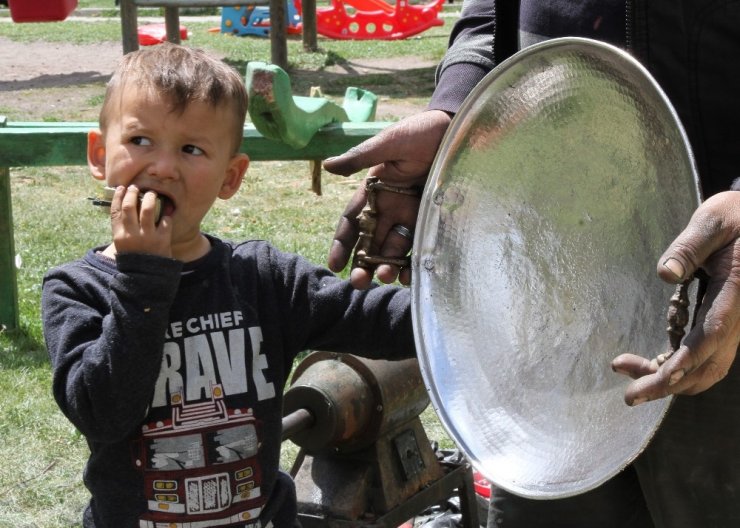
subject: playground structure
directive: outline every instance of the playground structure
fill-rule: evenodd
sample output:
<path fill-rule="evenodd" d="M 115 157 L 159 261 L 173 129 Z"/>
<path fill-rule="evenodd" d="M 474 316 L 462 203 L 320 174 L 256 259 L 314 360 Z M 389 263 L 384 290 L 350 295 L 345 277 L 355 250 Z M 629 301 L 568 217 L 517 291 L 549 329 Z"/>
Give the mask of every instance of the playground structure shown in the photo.
<path fill-rule="evenodd" d="M 342 107 L 322 96 L 319 90 L 315 89 L 313 97 L 293 96 L 290 78 L 283 69 L 275 65 L 254 61 L 248 64 L 246 72 L 246 85 L 250 101 L 249 115 L 257 130 L 266 138 L 284 143 L 296 149 L 304 148 L 322 127 L 331 123 L 344 122 L 363 123 L 374 120 L 377 104 L 377 96 L 369 91 L 354 87 L 347 87 Z"/>
<path fill-rule="evenodd" d="M 382 0 L 331 0 L 331 6 L 316 8 L 316 31 L 326 37 L 339 40 L 395 40 L 408 38 L 435 26 L 444 25 L 439 15 L 444 5 L 444 0 L 433 0 L 427 4 L 410 5 L 407 0 L 396 0 L 396 4 L 392 5 Z M 267 37 L 270 32 L 270 9 L 249 4 L 244 6 L 223 7 L 221 33 Z M 302 18 L 303 8 L 301 0 L 286 0 L 285 5 L 286 25 L 288 34 L 300 34 L 303 28 Z"/>
<path fill-rule="evenodd" d="M 178 44 L 182 38 L 182 29 L 179 23 L 178 7 L 199 7 L 218 6 L 222 8 L 222 33 L 270 37 L 273 42 L 272 63 L 287 66 L 287 49 L 284 35 L 304 33 L 304 48 L 315 49 L 315 33 L 337 40 L 394 40 L 407 38 L 444 23 L 439 17 L 445 0 L 432 0 L 427 4 L 410 5 L 407 0 L 397 0 L 394 6 L 382 0 L 331 0 L 331 6 L 317 8 L 314 0 L 305 0 L 306 20 L 303 20 L 304 2 L 300 0 L 252 0 L 243 4 L 240 0 L 121 0 L 121 19 L 124 54 L 138 49 L 138 45 L 155 44 L 167 40 Z M 77 6 L 77 0 L 9 0 L 9 8 L 14 22 L 39 22 L 64 20 Z M 137 10 L 138 6 L 165 7 L 165 35 L 150 36 L 137 30 Z M 273 20 L 279 20 L 275 28 L 271 27 Z"/>
<path fill-rule="evenodd" d="M 77 7 L 78 0 L 9 0 L 8 5 L 12 20 L 17 23 L 32 22 L 42 22 L 61 21 L 67 18 L 72 11 Z"/>
<path fill-rule="evenodd" d="M 11 168 L 26 167 L 86 165 L 87 132 L 99 125 L 94 122 L 13 122 L 0 115 L 0 328 L 13 329 L 18 327 L 18 300 L 10 178 Z M 313 160 L 319 169 L 321 160 L 341 154 L 384 129 L 390 122 L 373 121 L 365 123 L 332 123 L 320 129 L 306 146 L 300 149 L 295 149 L 282 142 L 266 139 L 251 123 L 245 124 L 240 151 L 248 154 L 252 162 L 266 161 Z"/>
<path fill-rule="evenodd" d="M 444 25 L 439 16 L 445 0 L 433 0 L 427 4 L 410 5 L 407 0 L 396 0 L 395 7 L 381 0 L 331 0 L 331 7 L 316 9 L 317 32 L 327 37 L 342 40 L 366 40 L 370 39 L 387 40 L 404 39 L 420 33 L 432 27 Z"/>
<path fill-rule="evenodd" d="M 267 6 L 246 5 L 230 7 L 226 6 L 222 8 L 222 14 L 221 33 L 230 34 L 241 36 L 250 35 L 268 38 L 270 30 L 270 11 Z M 293 0 L 286 0 L 285 5 L 286 30 L 287 34 L 302 34 L 302 20 L 300 12 Z"/>
<path fill-rule="evenodd" d="M 367 123 L 375 119 L 377 96 L 369 91 L 353 87 L 347 87 L 342 107 L 323 96 L 319 87 L 312 87 L 310 96 L 293 96 L 290 78 L 284 70 L 276 65 L 253 61 L 248 64 L 245 82 L 250 100 L 249 115 L 252 122 L 259 133 L 267 139 L 287 145 L 295 149 L 301 149 L 310 143 L 315 135 L 325 126 L 334 123 Z M 321 166 L 319 160 L 311 159 L 309 163 L 311 178 L 311 187 L 314 193 L 321 196 Z"/>
<path fill-rule="evenodd" d="M 120 0 L 120 9 L 122 40 L 124 54 L 139 49 L 138 32 L 138 7 L 163 7 L 164 11 L 167 41 L 175 43 L 181 43 L 180 32 L 179 7 L 219 7 L 244 5 L 244 0 Z M 250 5 L 270 5 L 269 11 L 274 14 L 273 22 L 270 33 L 271 53 L 271 62 L 284 67 L 288 65 L 285 18 L 282 14 L 285 9 L 284 0 L 249 0 Z M 311 31 L 311 25 L 315 26 L 314 21 L 303 20 L 305 25 L 303 34 L 304 48 L 315 50 L 315 31 Z M 310 3 L 315 0 L 305 0 Z"/>

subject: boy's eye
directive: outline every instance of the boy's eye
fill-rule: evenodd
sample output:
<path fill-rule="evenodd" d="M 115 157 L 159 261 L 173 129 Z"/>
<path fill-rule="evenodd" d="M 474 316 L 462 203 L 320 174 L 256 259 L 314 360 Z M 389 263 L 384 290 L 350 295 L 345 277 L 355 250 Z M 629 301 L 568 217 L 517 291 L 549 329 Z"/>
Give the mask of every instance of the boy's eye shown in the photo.
<path fill-rule="evenodd" d="M 204 154 L 203 150 L 198 147 L 197 146 L 188 144 L 183 147 L 183 151 L 186 153 L 194 155 L 199 156 Z"/>
<path fill-rule="evenodd" d="M 132 144 L 143 146 L 147 146 L 151 145 L 151 141 L 147 138 L 142 136 L 136 136 L 131 139 Z"/>

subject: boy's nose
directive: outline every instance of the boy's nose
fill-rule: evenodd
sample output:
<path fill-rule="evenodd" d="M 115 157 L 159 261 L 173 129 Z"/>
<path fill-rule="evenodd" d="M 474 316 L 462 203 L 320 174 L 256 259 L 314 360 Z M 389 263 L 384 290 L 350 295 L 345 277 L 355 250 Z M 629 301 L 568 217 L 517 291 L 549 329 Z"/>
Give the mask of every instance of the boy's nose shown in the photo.
<path fill-rule="evenodd" d="M 172 153 L 159 151 L 148 165 L 148 173 L 152 176 L 164 179 L 176 178 L 178 176 L 177 155 Z"/>

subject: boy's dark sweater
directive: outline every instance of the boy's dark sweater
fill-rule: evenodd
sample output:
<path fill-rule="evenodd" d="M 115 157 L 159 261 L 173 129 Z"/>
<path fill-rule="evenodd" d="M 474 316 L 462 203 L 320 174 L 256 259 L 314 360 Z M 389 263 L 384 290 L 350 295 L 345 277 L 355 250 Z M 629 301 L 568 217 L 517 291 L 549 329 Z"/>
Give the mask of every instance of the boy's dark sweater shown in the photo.
<path fill-rule="evenodd" d="M 91 250 L 83 259 L 58 267 L 45 276 L 42 299 L 45 336 L 54 372 L 53 393 L 63 412 L 87 438 L 91 453 L 83 478 L 92 495 L 91 508 L 96 526 L 140 526 L 140 521 L 239 519 L 239 525 L 292 526 L 296 510 L 291 480 L 278 473 L 281 436 L 282 392 L 297 353 L 313 348 L 396 360 L 414 355 L 408 290 L 379 286 L 363 292 L 300 257 L 279 251 L 262 240 L 233 245 L 211 237 L 212 251 L 188 270 L 175 260 L 145 255 L 118 255 L 115 263 Z"/>

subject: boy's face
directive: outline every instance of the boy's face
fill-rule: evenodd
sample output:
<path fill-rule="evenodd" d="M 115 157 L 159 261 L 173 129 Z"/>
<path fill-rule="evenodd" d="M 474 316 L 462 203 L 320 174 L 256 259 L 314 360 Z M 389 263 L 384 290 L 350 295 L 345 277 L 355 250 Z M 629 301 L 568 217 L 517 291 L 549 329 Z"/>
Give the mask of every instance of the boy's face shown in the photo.
<path fill-rule="evenodd" d="M 191 102 L 182 113 L 172 111 L 168 102 L 132 85 L 120 89 L 119 99 L 112 102 L 105 135 L 91 132 L 88 143 L 88 161 L 94 177 L 105 180 L 110 187 L 135 185 L 142 191 L 153 190 L 163 199 L 163 214 L 172 217 L 173 228 L 172 241 L 173 250 L 180 244 L 187 244 L 200 236 L 200 224 L 216 198 L 229 199 L 238 189 L 248 165 L 246 154 L 233 154 L 233 138 L 229 125 L 234 119 L 228 107 L 213 107 L 201 102 Z"/>

